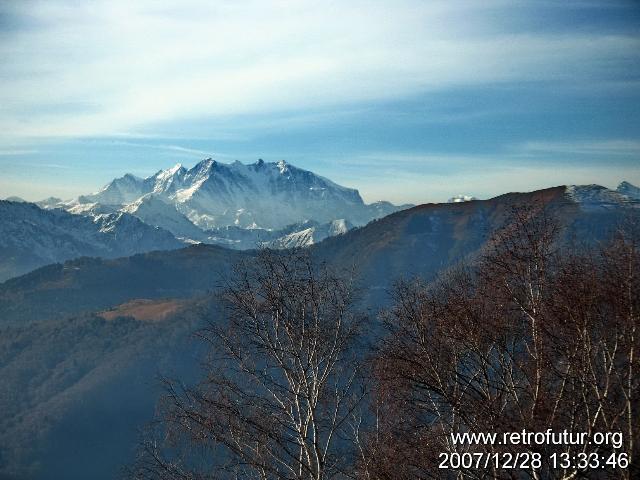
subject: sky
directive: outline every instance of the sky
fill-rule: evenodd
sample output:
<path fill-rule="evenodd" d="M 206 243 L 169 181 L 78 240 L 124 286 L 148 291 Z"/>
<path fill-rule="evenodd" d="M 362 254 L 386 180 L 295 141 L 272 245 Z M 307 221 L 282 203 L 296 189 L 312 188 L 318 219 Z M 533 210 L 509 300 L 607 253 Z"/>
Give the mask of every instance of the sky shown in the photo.
<path fill-rule="evenodd" d="M 459 193 L 485 198 L 511 191 L 526 191 L 558 185 L 596 183 L 614 188 L 622 179 L 640 185 L 640 3 L 636 0 L 473 0 L 262 1 L 254 0 L 94 0 L 0 0 L 0 198 L 16 195 L 31 201 L 53 196 L 65 199 L 95 191 L 124 172 L 144 177 L 180 162 L 188 167 L 209 156 L 223 162 L 285 161 L 359 190 L 366 201 L 389 200 L 398 203 L 439 202 Z"/>

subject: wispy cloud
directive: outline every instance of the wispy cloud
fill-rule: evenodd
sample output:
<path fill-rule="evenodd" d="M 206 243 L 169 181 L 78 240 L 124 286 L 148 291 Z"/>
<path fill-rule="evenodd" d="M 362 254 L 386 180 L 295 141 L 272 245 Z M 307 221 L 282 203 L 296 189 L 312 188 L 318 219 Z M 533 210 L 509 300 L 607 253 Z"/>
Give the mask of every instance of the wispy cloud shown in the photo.
<path fill-rule="evenodd" d="M 15 156 L 28 155 L 33 154 L 38 152 L 37 150 L 29 149 L 0 149 L 0 156 Z"/>
<path fill-rule="evenodd" d="M 191 157 L 215 156 L 216 154 L 212 152 L 198 149 L 190 148 L 178 145 L 164 144 L 143 143 L 128 141 L 115 140 L 108 142 L 112 145 L 116 145 L 140 148 L 160 150 L 176 153 L 186 154 Z"/>
<path fill-rule="evenodd" d="M 597 156 L 636 156 L 640 165 L 640 141 L 630 140 L 608 140 L 594 141 L 589 141 L 554 142 L 544 141 L 530 141 L 516 146 L 515 150 L 528 154 L 561 154 Z"/>
<path fill-rule="evenodd" d="M 0 163 L 4 168 L 1 189 L 32 197 L 36 191 L 60 196 L 57 187 L 82 194 L 126 171 L 148 174 L 178 161 L 191 162 L 206 156 L 247 161 L 282 158 L 363 191 L 366 198 L 416 202 L 445 199 L 457 192 L 485 196 L 515 189 L 525 190 L 557 183 L 640 181 L 639 113 L 640 43 L 637 26 L 638 6 L 628 1 L 583 0 L 564 2 L 529 0 L 394 0 L 215 0 L 93 0 L 33 0 L 0 2 Z"/>
<path fill-rule="evenodd" d="M 68 165 L 59 164 L 51 163 L 39 163 L 35 164 L 31 164 L 28 166 L 38 168 L 57 169 L 68 170 L 72 169 L 72 167 Z"/>
<path fill-rule="evenodd" d="M 577 32 L 566 34 L 535 32 L 515 33 L 508 19 L 523 3 L 498 1 L 472 2 L 401 0 L 397 2 L 333 1 L 217 1 L 192 0 L 173 4 L 153 1 L 102 0 L 79 4 L 68 0 L 0 3 L 16 26 L 2 34 L 0 54 L 4 74 L 0 77 L 0 129 L 4 136 L 80 136 L 103 135 L 136 130 L 160 121 L 319 108 L 394 98 L 458 86 L 527 81 L 552 81 L 566 86 L 597 85 L 615 78 L 626 66 L 639 60 L 640 40 L 631 36 Z"/>

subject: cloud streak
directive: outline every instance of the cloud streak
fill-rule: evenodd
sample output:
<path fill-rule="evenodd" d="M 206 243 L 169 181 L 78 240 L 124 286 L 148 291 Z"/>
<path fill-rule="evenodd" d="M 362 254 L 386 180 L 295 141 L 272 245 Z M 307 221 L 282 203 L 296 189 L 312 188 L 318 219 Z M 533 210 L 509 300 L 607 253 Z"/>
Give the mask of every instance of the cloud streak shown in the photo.
<path fill-rule="evenodd" d="M 203 157 L 215 156 L 217 154 L 208 151 L 185 147 L 178 145 L 162 144 L 142 143 L 136 142 L 115 140 L 108 142 L 112 145 L 124 146 L 138 148 L 152 149 L 165 151 L 173 153 L 184 154 L 190 157 L 202 158 Z"/>
<path fill-rule="evenodd" d="M 545 154 L 565 154 L 587 156 L 592 156 L 637 157 L 640 163 L 640 141 L 630 140 L 602 140 L 600 141 L 578 141 L 564 142 L 532 141 L 516 146 L 516 150 L 520 151 L 526 154 L 536 155 Z"/>
<path fill-rule="evenodd" d="M 38 150 L 26 149 L 0 149 L 0 156 L 15 156 L 30 155 L 38 152 L 36 151 Z"/>
<path fill-rule="evenodd" d="M 321 2 L 303 1 L 189 1 L 177 3 L 150 1 L 101 0 L 81 4 L 65 0 L 46 1 L 4 2 L 1 7 L 16 26 L 2 33 L 0 60 L 5 68 L 0 80 L 0 130 L 6 138 L 110 135 L 119 132 L 133 132 L 162 121 L 343 107 L 361 102 L 381 101 L 461 86 L 523 82 L 554 82 L 567 87 L 597 85 L 616 79 L 630 63 L 639 61 L 640 41 L 631 35 L 575 32 L 568 34 L 533 32 L 514 33 L 506 18 L 517 10 L 520 2 L 458 2 L 403 0 L 395 2 L 349 0 Z"/>

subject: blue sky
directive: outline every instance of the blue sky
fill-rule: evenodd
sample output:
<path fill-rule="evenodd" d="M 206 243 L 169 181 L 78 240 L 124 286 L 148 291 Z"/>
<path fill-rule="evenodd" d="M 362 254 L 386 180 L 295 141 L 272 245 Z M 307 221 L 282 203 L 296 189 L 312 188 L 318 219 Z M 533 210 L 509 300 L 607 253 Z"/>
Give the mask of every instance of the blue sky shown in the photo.
<path fill-rule="evenodd" d="M 613 188 L 623 178 L 640 185 L 640 4 L 635 1 L 546 0 L 422 1 L 256 1 L 69 0 L 25 1 L 0 0 L 0 198 L 16 194 L 32 201 L 51 195 L 67 198 L 92 191 L 127 171 L 144 177 L 179 162 L 189 167 L 209 155 L 221 161 L 284 160 L 360 190 L 366 201 L 382 199 L 416 203 L 442 201 L 459 192 L 485 198 L 512 190 L 521 191 L 568 183 L 599 183 Z"/>

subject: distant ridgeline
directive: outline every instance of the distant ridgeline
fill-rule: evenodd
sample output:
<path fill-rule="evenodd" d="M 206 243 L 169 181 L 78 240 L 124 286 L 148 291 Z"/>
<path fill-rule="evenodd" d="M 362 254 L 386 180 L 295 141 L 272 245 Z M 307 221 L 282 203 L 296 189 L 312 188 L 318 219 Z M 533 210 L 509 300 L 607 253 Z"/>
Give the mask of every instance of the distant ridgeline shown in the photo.
<path fill-rule="evenodd" d="M 130 174 L 115 179 L 98 192 L 67 201 L 51 197 L 33 204 L 14 197 L 0 202 L 0 282 L 42 266 L 84 256 L 114 258 L 157 250 L 168 250 L 199 243 L 217 245 L 244 250 L 264 247 L 279 248 L 307 247 L 412 206 L 397 206 L 385 201 L 365 204 L 357 190 L 341 186 L 323 177 L 284 162 L 267 163 L 260 160 L 248 166 L 239 162 L 227 164 L 207 159 L 188 169 L 178 165 L 143 179 Z M 587 209 L 591 203 L 597 205 L 628 206 L 640 197 L 639 189 L 623 181 L 615 191 L 597 186 L 567 186 L 567 197 Z M 450 204 L 477 200 L 470 195 L 458 195 L 449 199 Z"/>

